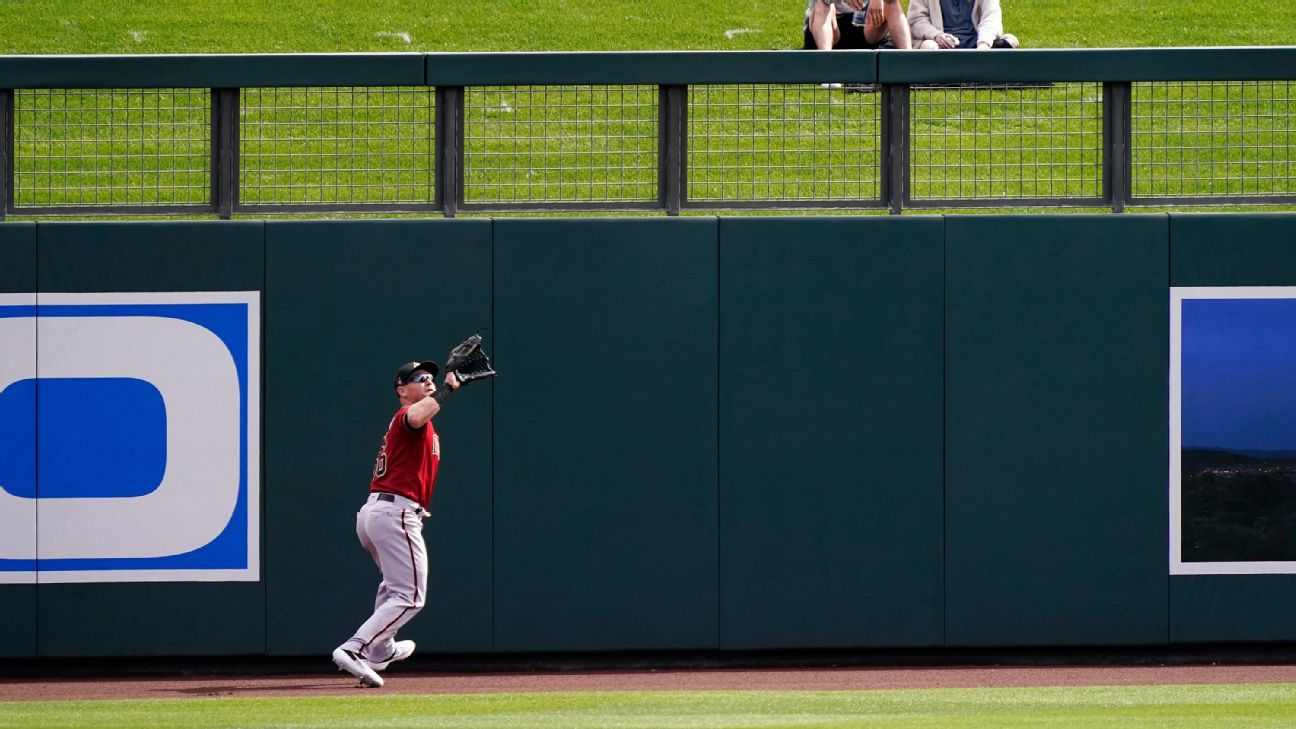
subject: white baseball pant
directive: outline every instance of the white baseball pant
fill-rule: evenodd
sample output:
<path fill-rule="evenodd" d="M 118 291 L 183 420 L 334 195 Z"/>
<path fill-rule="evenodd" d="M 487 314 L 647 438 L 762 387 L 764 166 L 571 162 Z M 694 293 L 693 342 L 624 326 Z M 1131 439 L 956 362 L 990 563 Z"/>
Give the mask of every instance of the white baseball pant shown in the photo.
<path fill-rule="evenodd" d="M 422 533 L 423 511 L 417 503 L 402 496 L 372 493 L 357 514 L 357 535 L 363 547 L 370 553 L 384 577 L 378 587 L 373 613 L 342 646 L 371 662 L 379 662 L 389 659 L 394 653 L 395 634 L 425 605 L 427 574 L 427 555 Z"/>

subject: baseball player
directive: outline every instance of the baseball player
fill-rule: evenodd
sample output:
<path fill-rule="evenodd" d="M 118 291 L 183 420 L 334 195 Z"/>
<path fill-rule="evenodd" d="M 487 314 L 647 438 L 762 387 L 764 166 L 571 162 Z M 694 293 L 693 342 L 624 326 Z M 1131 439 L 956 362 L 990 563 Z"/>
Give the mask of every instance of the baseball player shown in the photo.
<path fill-rule="evenodd" d="M 357 535 L 363 547 L 370 553 L 382 574 L 373 614 L 358 628 L 354 635 L 331 653 L 335 665 L 357 677 L 364 687 L 382 687 L 383 679 L 377 674 L 394 662 L 404 660 L 414 653 L 415 643 L 411 640 L 395 640 L 396 633 L 425 605 L 427 574 L 427 558 L 421 523 L 427 517 L 440 458 L 440 440 L 431 422 L 451 392 L 460 387 L 460 380 L 448 362 L 442 389 L 434 383 L 439 368 L 435 362 L 413 361 L 397 369 L 394 389 L 401 405 L 390 423 L 377 454 L 368 498 L 357 514 Z"/>

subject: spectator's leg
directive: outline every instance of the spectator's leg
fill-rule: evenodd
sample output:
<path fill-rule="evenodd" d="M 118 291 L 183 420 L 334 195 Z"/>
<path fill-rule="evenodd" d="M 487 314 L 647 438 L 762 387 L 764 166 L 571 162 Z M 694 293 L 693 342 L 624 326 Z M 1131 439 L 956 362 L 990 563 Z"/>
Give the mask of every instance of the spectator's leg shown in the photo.
<path fill-rule="evenodd" d="M 884 0 L 883 12 L 887 27 L 890 31 L 892 41 L 896 49 L 912 49 L 912 38 L 906 15 L 900 0 Z"/>
<path fill-rule="evenodd" d="M 815 2 L 807 24 L 818 50 L 831 50 L 836 44 L 839 37 L 839 30 L 836 23 L 836 15 L 833 6 L 820 2 Z"/>

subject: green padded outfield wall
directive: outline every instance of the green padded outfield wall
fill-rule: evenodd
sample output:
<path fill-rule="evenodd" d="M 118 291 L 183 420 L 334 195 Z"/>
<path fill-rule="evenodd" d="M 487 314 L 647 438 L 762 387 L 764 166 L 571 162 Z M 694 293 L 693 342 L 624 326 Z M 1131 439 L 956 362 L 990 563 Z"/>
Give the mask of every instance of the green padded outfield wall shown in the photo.
<path fill-rule="evenodd" d="M 946 643 L 952 645 L 1143 644 L 1167 641 L 1167 326 L 1168 220 L 1163 216 L 951 216 L 946 218 L 946 475 L 945 490 Z"/>
<path fill-rule="evenodd" d="M 1211 215 L 1201 214 L 1171 214 L 1171 285 L 1178 287 L 1259 286 L 1296 286 L 1296 214 Z M 1249 575 L 1175 575 L 1170 578 L 1170 641 L 1181 642 L 1296 640 L 1296 574 L 1253 574 Z"/>
<path fill-rule="evenodd" d="M 0 584 L 0 609 L 17 628 L 0 640 L 2 656 L 325 655 L 367 615 L 379 574 L 356 542 L 354 526 L 380 436 L 396 406 L 389 384 L 396 365 L 415 357 L 441 359 L 464 334 L 483 326 L 501 377 L 458 393 L 438 424 L 447 456 L 427 529 L 431 569 L 428 607 L 404 632 L 430 653 L 799 647 L 1101 645 L 1294 640 L 1291 575 L 1168 575 L 1168 286 L 1289 286 L 1296 266 L 1296 215 L 563 219 L 0 224 L 0 293 L 253 292 L 262 303 L 261 551 L 259 581 Z"/>
<path fill-rule="evenodd" d="M 495 440 L 495 646 L 498 651 L 706 648 L 717 646 L 717 332 L 717 220 L 709 218 L 619 220 L 495 220 L 495 308 L 494 355 L 503 373 L 496 383 Z"/>
<path fill-rule="evenodd" d="M 943 220 L 935 218 L 720 219 L 720 554 L 721 648 L 732 649 L 784 647 L 922 646 L 942 643 L 942 352 Z"/>
<path fill-rule="evenodd" d="M 370 613 L 380 574 L 355 537 L 355 514 L 366 497 L 378 446 L 398 405 L 391 382 L 398 367 L 411 359 L 441 360 L 468 333 L 493 325 L 491 294 L 491 221 L 484 220 L 273 222 L 267 224 L 266 472 L 267 632 L 271 654 L 325 654 L 349 636 Z M 444 459 L 424 533 L 429 555 L 428 599 L 423 612 L 401 633 L 429 652 L 489 652 L 492 648 L 492 383 L 487 381 L 458 392 L 435 421 Z"/>
<path fill-rule="evenodd" d="M 39 585 L 40 610 L 37 634 L 41 656 L 187 655 L 192 654 L 259 654 L 265 651 L 265 582 L 152 582 Z M 90 292 L 262 291 L 264 280 L 263 223 L 174 222 L 170 223 L 41 223 L 38 227 L 38 284 L 40 294 Z M 172 365 L 182 370 L 187 364 L 178 359 Z M 185 527 L 182 522 L 168 526 L 173 529 Z"/>
<path fill-rule="evenodd" d="M 0 226 L 0 297 L 9 294 L 31 295 L 37 290 L 37 226 L 32 223 L 5 223 Z M 37 585 L 33 584 L 0 584 L 0 615 L 5 616 L 6 630 L 0 633 L 0 657 L 29 657 L 37 655 Z M 12 438 L 21 427 L 19 421 L 35 424 L 35 405 L 19 407 L 3 394 L 9 383 L 0 383 L 0 403 L 4 408 L 0 425 L 0 437 Z M 14 378 L 35 378 L 35 326 L 19 325 L 26 331 L 29 344 L 20 351 L 0 351 L 0 356 L 5 358 L 7 371 L 11 365 L 15 370 Z M 21 446 L 5 450 L 15 462 L 0 464 L 0 480 L 18 472 L 35 473 L 35 441 L 25 439 Z M 34 550 L 35 544 L 25 535 L 20 538 L 25 549 Z"/>

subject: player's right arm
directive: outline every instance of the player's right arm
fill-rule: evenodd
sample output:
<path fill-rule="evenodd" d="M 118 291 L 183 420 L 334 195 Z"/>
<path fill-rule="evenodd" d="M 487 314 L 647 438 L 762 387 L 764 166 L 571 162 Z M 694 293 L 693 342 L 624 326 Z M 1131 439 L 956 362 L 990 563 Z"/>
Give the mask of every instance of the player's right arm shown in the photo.
<path fill-rule="evenodd" d="M 449 393 L 461 385 L 452 371 L 446 374 L 445 383 L 441 386 L 448 389 L 440 389 L 431 396 L 425 397 L 412 405 L 406 410 L 405 417 L 406 426 L 412 430 L 419 430 L 436 415 L 441 408 L 441 403 Z"/>

